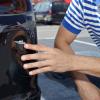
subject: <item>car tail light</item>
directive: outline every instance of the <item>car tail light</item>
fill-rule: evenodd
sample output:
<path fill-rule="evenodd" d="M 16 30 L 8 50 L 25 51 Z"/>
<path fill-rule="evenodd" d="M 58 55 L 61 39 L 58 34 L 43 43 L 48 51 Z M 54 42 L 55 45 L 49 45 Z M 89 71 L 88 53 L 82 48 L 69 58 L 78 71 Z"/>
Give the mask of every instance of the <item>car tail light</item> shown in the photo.
<path fill-rule="evenodd" d="M 63 0 L 67 3 L 70 4 L 72 0 Z"/>

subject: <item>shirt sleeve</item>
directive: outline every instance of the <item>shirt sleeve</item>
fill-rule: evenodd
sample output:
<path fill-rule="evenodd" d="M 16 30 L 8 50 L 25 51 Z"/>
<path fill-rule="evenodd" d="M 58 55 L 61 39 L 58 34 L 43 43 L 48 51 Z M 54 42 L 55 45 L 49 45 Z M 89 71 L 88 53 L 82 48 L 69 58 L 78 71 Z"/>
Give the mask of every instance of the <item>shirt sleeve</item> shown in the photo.
<path fill-rule="evenodd" d="M 63 26 L 68 30 L 73 33 L 77 35 L 79 34 L 84 27 L 85 26 L 84 23 L 84 15 L 83 17 L 84 13 L 83 15 L 84 12 L 83 11 L 82 0 L 72 0 L 72 1 L 69 7 L 68 6 L 68 10 L 67 10 L 63 20 L 62 19 L 62 24 L 61 22 L 62 26 Z"/>

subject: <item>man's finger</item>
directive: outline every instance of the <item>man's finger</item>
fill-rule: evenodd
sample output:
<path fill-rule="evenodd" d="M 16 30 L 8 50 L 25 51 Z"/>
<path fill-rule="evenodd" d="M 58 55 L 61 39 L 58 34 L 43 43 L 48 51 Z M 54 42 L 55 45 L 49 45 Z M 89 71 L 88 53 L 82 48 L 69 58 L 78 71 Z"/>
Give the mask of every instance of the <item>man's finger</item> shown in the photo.
<path fill-rule="evenodd" d="M 29 75 L 34 75 L 39 74 L 45 72 L 51 71 L 51 69 L 48 65 L 48 67 L 40 68 L 29 72 Z"/>
<path fill-rule="evenodd" d="M 46 47 L 48 46 L 40 45 L 36 45 L 30 44 L 26 44 L 23 46 L 27 49 L 39 51 L 48 52 L 52 51 L 52 48 Z"/>
<path fill-rule="evenodd" d="M 51 54 L 43 53 L 44 54 L 40 53 L 34 53 L 36 54 L 31 54 L 23 55 L 21 58 L 22 61 L 29 60 L 42 60 L 51 58 Z"/>
<path fill-rule="evenodd" d="M 44 67 L 45 66 L 49 66 L 50 65 L 50 61 L 48 60 L 43 60 L 45 61 L 40 61 L 32 63 L 28 63 L 23 65 L 24 69 L 37 68 Z"/>

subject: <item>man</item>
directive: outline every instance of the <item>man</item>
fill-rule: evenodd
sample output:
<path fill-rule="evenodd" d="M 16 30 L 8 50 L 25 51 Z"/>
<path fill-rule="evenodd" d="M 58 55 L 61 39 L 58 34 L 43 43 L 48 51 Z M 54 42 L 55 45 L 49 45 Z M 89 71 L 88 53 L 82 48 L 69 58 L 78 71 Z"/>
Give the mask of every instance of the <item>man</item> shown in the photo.
<path fill-rule="evenodd" d="M 35 54 L 25 55 L 20 58 L 24 61 L 25 60 L 30 60 L 35 59 L 39 60 L 39 61 L 35 63 L 31 63 L 23 65 L 24 68 L 27 69 L 35 67 L 37 67 L 39 68 L 28 73 L 31 75 L 38 74 L 44 72 L 50 71 L 57 72 L 61 72 L 72 71 L 73 77 L 77 86 L 78 90 L 80 95 L 83 100 L 100 100 L 100 87 L 96 87 L 95 85 L 91 83 L 87 76 L 83 75 L 85 74 L 94 75 L 92 76 L 100 77 L 100 58 L 98 57 L 81 56 L 74 53 L 75 52 L 71 49 L 70 45 L 80 32 L 85 28 L 87 29 L 90 34 L 91 37 L 100 49 L 100 11 L 99 7 L 100 1 L 99 2 L 95 0 L 73 0 L 68 9 L 60 27 L 57 34 L 55 41 L 55 47 L 57 48 L 51 48 L 41 45 L 37 45 L 25 44 L 25 48 L 28 49 L 40 51 L 42 51 L 41 53 Z M 99 81 L 100 83 L 100 79 L 99 77 Z"/>

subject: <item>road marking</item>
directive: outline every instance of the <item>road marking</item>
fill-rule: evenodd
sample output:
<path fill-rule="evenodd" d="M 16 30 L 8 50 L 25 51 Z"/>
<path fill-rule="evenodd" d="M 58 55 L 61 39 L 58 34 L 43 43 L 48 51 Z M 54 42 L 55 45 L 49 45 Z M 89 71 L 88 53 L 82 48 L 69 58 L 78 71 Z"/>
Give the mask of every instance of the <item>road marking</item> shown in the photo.
<path fill-rule="evenodd" d="M 88 45 L 92 46 L 97 47 L 97 45 L 92 43 L 82 41 L 78 40 L 74 40 L 74 42 L 86 45 Z M 52 37 L 49 37 L 45 38 L 39 38 L 39 40 L 54 40 L 54 38 Z"/>
<path fill-rule="evenodd" d="M 97 47 L 97 45 L 92 43 L 82 41 L 78 40 L 73 41 L 75 42 L 83 44 L 92 46 Z"/>

